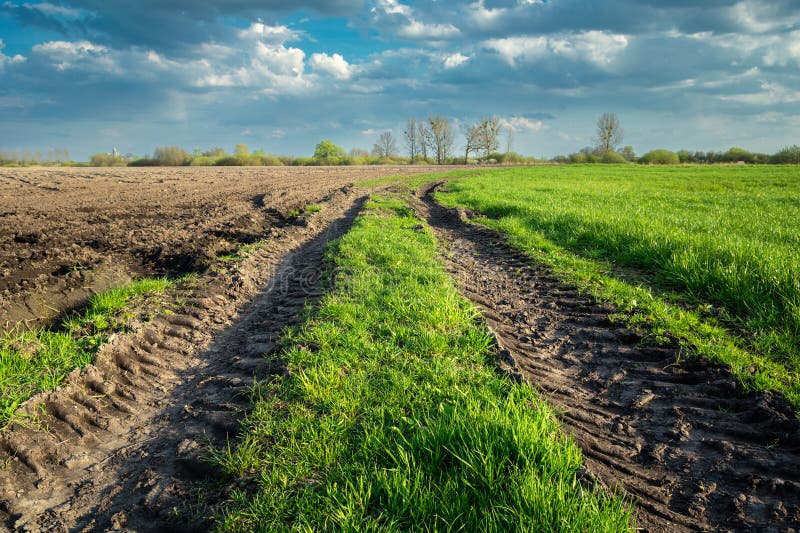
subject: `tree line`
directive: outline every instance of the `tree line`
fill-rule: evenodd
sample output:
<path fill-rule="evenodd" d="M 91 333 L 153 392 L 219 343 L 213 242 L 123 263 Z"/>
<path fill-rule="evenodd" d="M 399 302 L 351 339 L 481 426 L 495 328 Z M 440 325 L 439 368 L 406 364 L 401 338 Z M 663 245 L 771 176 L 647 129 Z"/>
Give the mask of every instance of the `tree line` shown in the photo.
<path fill-rule="evenodd" d="M 87 164 L 93 166 L 282 166 L 329 165 L 420 164 L 521 164 L 540 163 L 573 164 L 597 163 L 688 164 L 738 163 L 757 164 L 800 164 L 800 146 L 788 146 L 773 154 L 755 153 L 736 147 L 723 152 L 652 150 L 638 157 L 631 145 L 623 146 L 624 134 L 620 119 L 613 113 L 604 113 L 597 120 L 593 144 L 569 155 L 559 155 L 547 160 L 523 156 L 513 151 L 514 128 L 497 116 L 485 116 L 473 123 L 459 123 L 441 115 L 434 115 L 423 119 L 411 118 L 407 120 L 399 142 L 390 129 L 379 134 L 371 150 L 354 148 L 348 152 L 329 140 L 319 141 L 312 157 L 298 157 L 270 154 L 261 149 L 252 151 L 244 144 L 237 144 L 231 154 L 219 146 L 206 150 L 196 149 L 190 153 L 177 146 L 158 146 L 151 156 L 137 158 L 130 154 L 121 155 L 115 148 L 111 153 L 93 154 Z M 0 164 L 68 164 L 69 153 L 64 149 L 48 149 L 46 156 L 40 152 L 0 150 Z M 505 152 L 500 152 L 500 146 L 505 136 Z M 462 144 L 455 144 L 458 136 Z"/>

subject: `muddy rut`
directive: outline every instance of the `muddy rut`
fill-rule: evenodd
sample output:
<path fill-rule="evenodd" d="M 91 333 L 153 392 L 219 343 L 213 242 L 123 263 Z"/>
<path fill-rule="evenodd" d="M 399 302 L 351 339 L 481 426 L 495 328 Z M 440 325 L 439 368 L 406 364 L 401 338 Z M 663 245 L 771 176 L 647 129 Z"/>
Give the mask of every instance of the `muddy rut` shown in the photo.
<path fill-rule="evenodd" d="M 566 428 L 583 450 L 588 473 L 611 490 L 621 489 L 637 501 L 637 526 L 647 531 L 666 532 L 690 530 L 795 531 L 800 527 L 800 427 L 788 403 L 767 393 L 746 394 L 726 369 L 703 362 L 678 362 L 677 347 L 651 345 L 642 336 L 607 318 L 614 309 L 597 303 L 558 281 L 545 269 L 511 247 L 499 233 L 467 222 L 464 212 L 442 208 L 432 197 L 435 185 L 422 189 L 414 202 L 415 210 L 429 223 L 444 246 L 446 264 L 464 294 L 478 305 L 496 336 L 510 373 L 540 389 L 559 411 Z"/>
<path fill-rule="evenodd" d="M 0 470 L 0 517 L 8 529 L 19 531 L 99 531 L 112 529 L 135 531 L 203 530 L 209 528 L 214 498 L 225 499 L 235 487 L 218 487 L 217 468 L 206 461 L 212 447 L 224 447 L 236 434 L 248 403 L 247 390 L 253 381 L 283 370 L 263 357 L 275 349 L 282 330 L 300 319 L 304 306 L 314 302 L 321 294 L 322 259 L 327 242 L 347 231 L 364 199 L 350 187 L 332 193 L 320 211 L 303 224 L 274 228 L 268 243 L 231 272 L 222 272 L 178 297 L 184 307 L 174 315 L 163 315 L 133 334 L 121 336 L 102 348 L 94 365 L 73 373 L 67 386 L 32 399 L 25 407 L 39 418 L 31 427 L 16 425 L 0 434 L 0 458 L 7 466 Z"/>

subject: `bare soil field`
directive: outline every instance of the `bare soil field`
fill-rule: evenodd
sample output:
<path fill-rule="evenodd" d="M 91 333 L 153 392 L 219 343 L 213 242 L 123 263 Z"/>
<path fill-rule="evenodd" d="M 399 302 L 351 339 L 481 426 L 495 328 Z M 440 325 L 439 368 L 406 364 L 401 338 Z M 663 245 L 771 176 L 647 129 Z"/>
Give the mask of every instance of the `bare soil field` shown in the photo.
<path fill-rule="evenodd" d="M 431 196 L 437 185 L 423 186 L 413 207 L 431 225 L 446 251 L 444 258 L 461 291 L 479 307 L 497 339 L 507 372 L 539 389 L 560 412 L 565 428 L 582 448 L 588 476 L 612 490 L 621 490 L 637 501 L 638 526 L 647 531 L 795 531 L 800 521 L 800 425 L 791 404 L 767 392 L 746 393 L 728 369 L 702 361 L 682 361 L 677 347 L 656 345 L 623 324 L 609 321 L 614 307 L 598 303 L 554 278 L 549 271 L 509 245 L 500 233 L 468 222 L 469 212 L 441 207 Z"/>
<path fill-rule="evenodd" d="M 0 169 L 0 331 L 6 331 L 19 324 L 40 327 L 68 309 L 80 306 L 90 294 L 124 282 L 134 275 L 175 275 L 203 271 L 214 258 L 268 235 L 271 228 L 286 221 L 288 213 L 324 201 L 332 192 L 355 181 L 397 174 L 431 172 L 432 167 L 380 167 L 236 167 L 214 168 L 189 167 L 167 168 L 45 168 Z"/>

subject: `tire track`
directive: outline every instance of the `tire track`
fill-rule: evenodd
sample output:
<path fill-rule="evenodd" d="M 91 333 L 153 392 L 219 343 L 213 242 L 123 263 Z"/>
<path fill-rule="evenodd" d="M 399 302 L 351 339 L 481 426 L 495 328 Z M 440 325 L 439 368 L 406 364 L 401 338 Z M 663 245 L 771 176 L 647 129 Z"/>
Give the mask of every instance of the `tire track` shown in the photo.
<path fill-rule="evenodd" d="M 444 261 L 463 293 L 480 307 L 490 328 L 495 332 L 506 371 L 540 389 L 561 414 L 561 419 L 582 450 L 588 472 L 611 490 L 620 489 L 637 500 L 638 526 L 647 531 L 725 530 L 795 531 L 800 521 L 800 426 L 790 405 L 769 393 L 745 393 L 726 369 L 703 361 L 678 363 L 678 347 L 653 345 L 623 325 L 609 321 L 610 306 L 596 302 L 559 282 L 549 271 L 506 243 L 502 234 L 467 222 L 463 211 L 445 209 L 432 199 L 436 185 L 424 188 L 413 202 L 416 210 L 430 224 L 445 248 Z"/>
<path fill-rule="evenodd" d="M 137 333 L 118 337 L 102 348 L 94 365 L 71 374 L 69 385 L 34 398 L 25 405 L 30 415 L 39 415 L 34 425 L 16 424 L 0 434 L 0 458 L 6 465 L 0 472 L 0 507 L 7 528 L 19 531 L 92 531 L 118 529 L 137 531 L 208 529 L 214 497 L 225 499 L 228 493 L 215 493 L 217 469 L 206 461 L 210 448 L 222 446 L 237 434 L 248 402 L 246 395 L 253 381 L 282 371 L 280 364 L 268 359 L 285 327 L 299 321 L 303 307 L 321 296 L 322 259 L 327 243 L 345 233 L 365 199 L 347 187 L 329 197 L 321 212 L 307 225 L 278 229 L 265 247 L 246 259 L 236 271 L 219 275 L 186 294 L 184 307 L 178 314 L 161 316 Z M 206 502 L 199 498 L 200 490 L 211 490 L 212 498 Z"/>

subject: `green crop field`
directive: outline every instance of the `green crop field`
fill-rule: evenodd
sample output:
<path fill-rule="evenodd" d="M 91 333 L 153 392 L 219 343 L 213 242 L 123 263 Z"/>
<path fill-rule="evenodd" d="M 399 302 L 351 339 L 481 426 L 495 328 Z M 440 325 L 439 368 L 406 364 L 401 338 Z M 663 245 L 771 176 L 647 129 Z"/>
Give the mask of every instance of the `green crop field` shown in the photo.
<path fill-rule="evenodd" d="M 450 206 L 459 205 L 487 215 L 483 223 L 507 233 L 512 242 L 551 267 L 561 277 L 604 300 L 615 302 L 630 320 L 658 335 L 678 337 L 688 356 L 701 355 L 728 365 L 748 388 L 783 391 L 795 406 L 800 408 L 800 171 L 797 166 L 688 166 L 660 167 L 584 166 L 518 168 L 484 171 L 480 176 L 453 181 L 436 198 Z"/>

